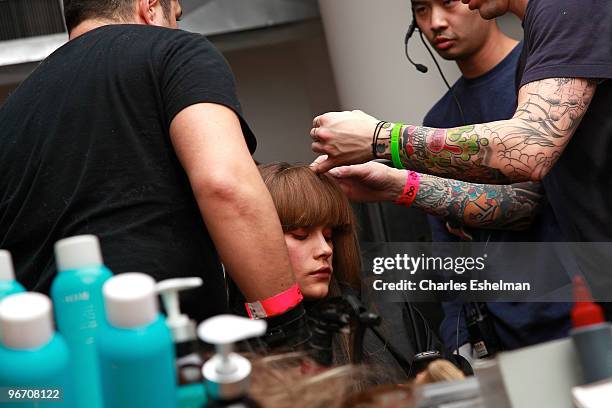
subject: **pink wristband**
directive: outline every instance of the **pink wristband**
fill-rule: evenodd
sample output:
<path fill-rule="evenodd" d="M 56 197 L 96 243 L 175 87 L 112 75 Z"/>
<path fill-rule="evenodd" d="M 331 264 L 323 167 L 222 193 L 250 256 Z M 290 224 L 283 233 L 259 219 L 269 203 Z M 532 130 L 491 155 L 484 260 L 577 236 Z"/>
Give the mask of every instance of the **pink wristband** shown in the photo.
<path fill-rule="evenodd" d="M 275 316 L 283 313 L 295 307 L 303 300 L 303 296 L 297 283 L 288 289 L 267 299 L 250 303 L 244 303 L 248 314 L 251 319 L 258 319 Z"/>
<path fill-rule="evenodd" d="M 395 204 L 402 205 L 408 207 L 412 204 L 418 192 L 419 188 L 420 181 L 420 177 L 418 173 L 413 171 L 407 171 L 407 178 L 405 186 L 402 195 L 395 200 Z"/>

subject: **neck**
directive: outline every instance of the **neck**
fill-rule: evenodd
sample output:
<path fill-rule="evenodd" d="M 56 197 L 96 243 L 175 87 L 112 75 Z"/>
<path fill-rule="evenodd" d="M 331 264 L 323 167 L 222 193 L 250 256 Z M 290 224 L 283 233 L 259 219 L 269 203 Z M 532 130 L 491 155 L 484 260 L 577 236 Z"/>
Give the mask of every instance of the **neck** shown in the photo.
<path fill-rule="evenodd" d="M 495 26 L 493 33 L 489 35 L 484 45 L 475 53 L 464 59 L 456 61 L 463 77 L 470 79 L 478 77 L 485 74 L 499 64 L 514 48 L 519 42 L 505 35 Z"/>
<path fill-rule="evenodd" d="M 111 22 L 103 20 L 89 19 L 82 22 L 70 31 L 69 36 L 69 40 L 72 40 L 86 33 L 102 26 L 112 24 Z"/>
<path fill-rule="evenodd" d="M 525 12 L 526 10 L 527 4 L 529 0 L 509 0 L 509 11 L 516 15 L 521 21 L 524 19 Z"/>
<path fill-rule="evenodd" d="M 142 19 L 136 19 L 132 21 L 120 21 L 104 19 L 99 19 L 91 18 L 83 21 L 71 30 L 69 34 L 69 40 L 76 38 L 81 35 L 98 28 L 104 26 L 114 24 L 142 24 Z"/>

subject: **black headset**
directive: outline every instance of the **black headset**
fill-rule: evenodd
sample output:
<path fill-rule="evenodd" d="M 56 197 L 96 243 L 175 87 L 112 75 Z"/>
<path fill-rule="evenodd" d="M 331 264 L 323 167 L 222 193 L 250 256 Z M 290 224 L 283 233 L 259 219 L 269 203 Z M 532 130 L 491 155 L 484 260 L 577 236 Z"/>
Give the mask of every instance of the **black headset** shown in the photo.
<path fill-rule="evenodd" d="M 448 89 L 459 111 L 463 125 L 467 124 L 464 115 L 462 108 L 452 88 L 445 77 L 436 59 L 431 50 L 423 38 L 423 34 L 416 22 L 414 15 L 414 10 L 412 10 L 412 20 L 404 39 L 405 50 L 405 54 L 409 62 L 421 73 L 427 73 L 428 69 L 425 65 L 416 63 L 410 58 L 408 48 L 409 40 L 417 29 L 419 30 L 419 34 L 421 41 L 433 60 L 441 77 Z"/>
<path fill-rule="evenodd" d="M 428 69 L 425 65 L 416 63 L 411 59 L 409 55 L 408 44 L 410 39 L 414 33 L 417 28 L 416 20 L 415 20 L 414 15 L 410 24 L 404 40 L 405 48 L 405 54 L 408 60 L 419 72 L 423 73 L 427 73 Z"/>

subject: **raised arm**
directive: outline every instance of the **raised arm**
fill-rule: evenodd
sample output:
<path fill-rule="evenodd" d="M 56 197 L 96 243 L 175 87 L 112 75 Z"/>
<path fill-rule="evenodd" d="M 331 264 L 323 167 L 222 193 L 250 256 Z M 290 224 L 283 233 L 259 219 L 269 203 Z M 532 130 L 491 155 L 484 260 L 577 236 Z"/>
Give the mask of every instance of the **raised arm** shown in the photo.
<path fill-rule="evenodd" d="M 170 131 L 172 142 L 178 157 L 187 174 L 203 218 L 226 269 L 248 301 L 266 299 L 289 288 L 294 282 L 281 226 L 272 200 L 247 149 L 237 116 L 228 108 L 217 104 L 203 103 L 184 108 L 172 121 Z"/>
<path fill-rule="evenodd" d="M 510 185 L 497 185 L 477 184 L 420 174 L 419 186 L 412 206 L 433 215 L 440 216 L 456 224 L 475 228 L 492 229 L 507 229 L 518 230 L 527 228 L 537 213 L 543 199 L 539 183 L 527 182 Z M 406 171 L 393 169 L 377 162 L 370 162 L 359 165 L 339 167 L 329 172 L 338 182 L 351 200 L 364 202 L 371 201 L 394 201 L 402 194 L 406 181 Z"/>
<path fill-rule="evenodd" d="M 465 126 L 449 129 L 439 129 L 416 126 L 402 126 L 400 134 L 400 158 L 406 168 L 443 177 L 482 183 L 504 184 L 527 181 L 540 181 L 548 172 L 562 153 L 585 113 L 595 92 L 597 81 L 575 78 L 551 78 L 529 83 L 520 88 L 518 99 L 518 107 L 514 116 L 508 120 Z M 315 152 L 328 155 L 328 160 L 319 164 L 314 170 L 324 172 L 338 165 L 362 163 L 372 158 L 372 137 L 378 120 L 361 111 L 328 113 L 315 118 L 311 136 L 313 140 L 312 148 Z M 376 147 L 377 157 L 391 160 L 391 126 L 381 132 Z"/>

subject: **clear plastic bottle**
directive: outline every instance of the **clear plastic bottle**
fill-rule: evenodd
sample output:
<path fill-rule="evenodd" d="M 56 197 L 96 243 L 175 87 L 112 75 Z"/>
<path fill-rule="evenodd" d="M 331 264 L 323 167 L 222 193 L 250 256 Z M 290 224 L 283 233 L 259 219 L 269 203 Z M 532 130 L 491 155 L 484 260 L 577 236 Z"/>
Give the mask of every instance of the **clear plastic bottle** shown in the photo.
<path fill-rule="evenodd" d="M 171 332 L 175 348 L 178 388 L 178 400 L 179 408 L 199 408 L 205 403 L 206 399 L 202 375 L 203 360 L 199 352 L 198 342 L 195 322 L 186 315 L 180 312 L 179 291 L 192 289 L 201 286 L 203 282 L 198 276 L 190 278 L 175 278 L 162 281 L 157 284 L 157 291 L 161 296 L 166 312 L 166 323 Z"/>
<path fill-rule="evenodd" d="M 216 345 L 216 354 L 203 365 L 202 372 L 207 392 L 208 402 L 203 408 L 219 408 L 223 407 L 240 408 L 257 408 L 261 406 L 248 396 L 251 374 L 251 364 L 249 360 L 233 351 L 234 343 L 243 340 L 265 334 L 267 325 L 264 320 L 253 320 L 233 315 L 219 315 L 208 319 L 198 326 L 198 336 L 205 342 Z"/>

